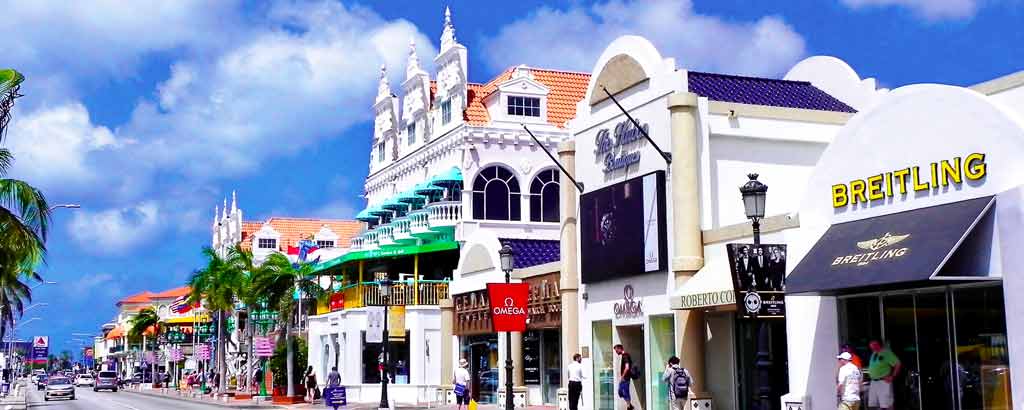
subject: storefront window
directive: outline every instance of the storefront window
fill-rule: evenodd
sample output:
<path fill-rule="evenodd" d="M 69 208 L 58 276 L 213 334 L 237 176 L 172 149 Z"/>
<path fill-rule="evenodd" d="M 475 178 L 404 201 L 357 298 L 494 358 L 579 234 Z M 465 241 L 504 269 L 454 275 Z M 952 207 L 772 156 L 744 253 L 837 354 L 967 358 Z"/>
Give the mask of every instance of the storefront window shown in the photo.
<path fill-rule="evenodd" d="M 460 350 L 462 358 L 466 358 L 469 363 L 469 371 L 472 380 L 470 388 L 473 399 L 480 403 L 497 403 L 498 375 L 498 345 L 497 334 L 486 334 L 488 335 L 468 336 L 461 337 L 461 346 Z"/>
<path fill-rule="evenodd" d="M 388 346 L 389 352 L 388 356 L 391 367 L 392 375 L 389 380 L 390 383 L 399 384 L 408 384 L 410 371 L 409 366 L 409 332 L 407 331 L 404 337 L 399 339 L 392 337 Z M 363 349 L 362 372 L 362 384 L 373 384 L 380 383 L 381 379 L 383 358 L 383 343 L 366 343 L 366 331 L 362 332 Z"/>
<path fill-rule="evenodd" d="M 674 355 L 675 350 L 674 319 L 672 315 L 650 316 L 650 329 L 649 333 L 651 349 L 651 366 L 648 366 L 650 373 L 649 378 L 653 384 L 652 394 L 654 395 L 651 405 L 653 410 L 669 410 L 668 403 L 669 388 L 668 383 L 662 380 L 662 375 L 669 358 Z"/>
<path fill-rule="evenodd" d="M 560 331 L 556 329 L 546 329 L 542 330 L 531 330 L 523 333 L 523 349 L 524 385 L 540 385 L 543 403 L 557 404 L 557 391 L 561 383 L 560 344 Z"/>
<path fill-rule="evenodd" d="M 593 362 L 594 388 L 594 408 L 603 409 L 614 409 L 615 380 L 614 359 L 612 336 L 612 321 L 601 321 L 592 323 L 592 335 L 593 339 L 591 355 Z"/>
<path fill-rule="evenodd" d="M 1009 362 L 1003 294 L 1001 286 L 979 288 L 960 289 L 953 292 L 954 318 L 956 333 L 957 372 L 959 379 L 959 392 L 962 410 L 1011 409 Z"/>

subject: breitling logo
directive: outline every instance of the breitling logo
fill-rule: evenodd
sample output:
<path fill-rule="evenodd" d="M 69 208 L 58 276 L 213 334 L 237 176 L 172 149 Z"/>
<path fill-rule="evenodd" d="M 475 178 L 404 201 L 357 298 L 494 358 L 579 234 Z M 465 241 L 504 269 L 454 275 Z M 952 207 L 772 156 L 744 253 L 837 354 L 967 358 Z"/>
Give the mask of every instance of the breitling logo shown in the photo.
<path fill-rule="evenodd" d="M 909 238 L 911 234 L 906 234 L 894 235 L 888 232 L 878 238 L 857 242 L 856 247 L 870 252 L 861 253 L 837 257 L 833 261 L 832 266 L 838 266 L 852 264 L 859 266 L 865 266 L 875 261 L 884 260 L 902 257 L 908 253 L 910 249 L 909 247 L 895 248 L 888 248 Z"/>

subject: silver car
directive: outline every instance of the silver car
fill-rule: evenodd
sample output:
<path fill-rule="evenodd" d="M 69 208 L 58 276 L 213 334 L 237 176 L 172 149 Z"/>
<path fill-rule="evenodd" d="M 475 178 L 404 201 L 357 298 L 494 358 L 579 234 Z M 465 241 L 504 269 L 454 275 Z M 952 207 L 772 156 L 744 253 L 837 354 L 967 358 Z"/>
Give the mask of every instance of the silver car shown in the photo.
<path fill-rule="evenodd" d="M 54 376 L 49 379 L 45 388 L 44 395 L 44 400 L 48 401 L 55 398 L 65 398 L 73 400 L 75 399 L 75 388 L 70 379 L 66 377 L 58 376 Z"/>

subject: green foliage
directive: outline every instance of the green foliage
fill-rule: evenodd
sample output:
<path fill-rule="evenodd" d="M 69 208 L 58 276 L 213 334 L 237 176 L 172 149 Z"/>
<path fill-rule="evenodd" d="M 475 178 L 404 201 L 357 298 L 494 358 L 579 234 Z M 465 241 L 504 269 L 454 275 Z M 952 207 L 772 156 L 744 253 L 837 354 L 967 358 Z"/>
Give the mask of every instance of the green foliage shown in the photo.
<path fill-rule="evenodd" d="M 274 375 L 274 387 L 287 387 L 286 380 L 286 364 L 287 356 L 285 343 L 281 340 L 276 347 L 273 355 L 270 359 L 270 368 Z M 293 372 L 293 381 L 301 381 L 308 364 L 308 349 L 306 339 L 299 337 L 292 338 L 294 359 Z"/>
<path fill-rule="evenodd" d="M 0 69 L 0 93 L 6 92 L 12 88 L 19 86 L 24 80 L 24 76 L 19 72 L 13 69 Z"/>
<path fill-rule="evenodd" d="M 160 320 L 158 313 L 153 307 L 146 307 L 138 312 L 138 314 L 129 320 L 129 334 L 136 337 L 141 336 L 146 329 L 152 326 L 155 330 L 154 337 L 158 334 L 158 327 Z"/>

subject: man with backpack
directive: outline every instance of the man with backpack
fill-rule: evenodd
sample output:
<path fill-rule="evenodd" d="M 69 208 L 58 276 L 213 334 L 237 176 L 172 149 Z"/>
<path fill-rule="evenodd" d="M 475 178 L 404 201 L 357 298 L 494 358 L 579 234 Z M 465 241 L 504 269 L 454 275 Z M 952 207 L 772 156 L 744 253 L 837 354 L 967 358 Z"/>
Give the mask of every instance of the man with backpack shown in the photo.
<path fill-rule="evenodd" d="M 669 386 L 669 410 L 682 410 L 686 409 L 685 404 L 688 399 L 690 389 L 693 384 L 693 380 L 687 369 L 683 368 L 678 357 L 672 356 L 668 361 L 665 371 L 662 378 Z"/>
<path fill-rule="evenodd" d="M 619 383 L 618 384 L 618 394 L 625 402 L 628 410 L 634 410 L 631 395 L 630 385 L 632 380 L 639 379 L 640 375 L 639 369 L 635 365 L 630 354 L 625 351 L 624 347 L 620 344 L 616 344 L 613 348 L 614 352 L 620 356 Z"/>

